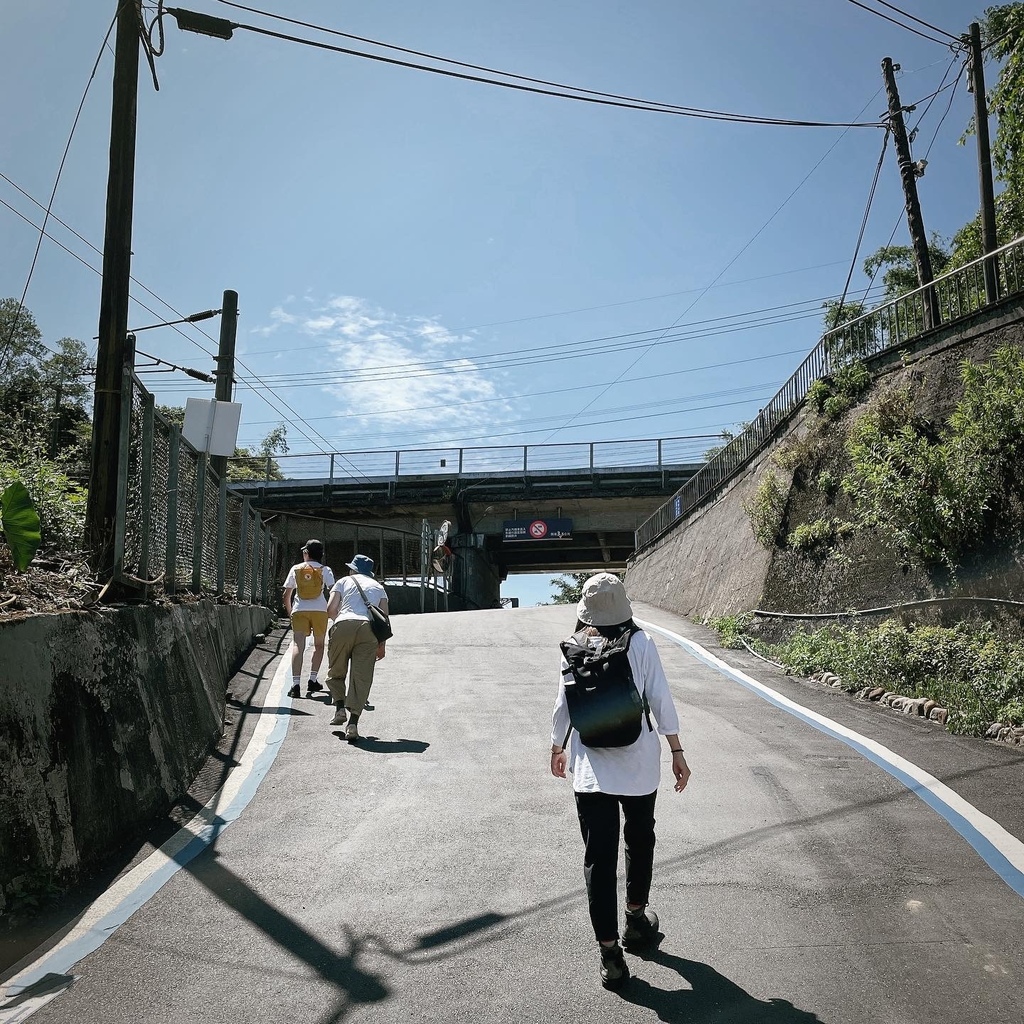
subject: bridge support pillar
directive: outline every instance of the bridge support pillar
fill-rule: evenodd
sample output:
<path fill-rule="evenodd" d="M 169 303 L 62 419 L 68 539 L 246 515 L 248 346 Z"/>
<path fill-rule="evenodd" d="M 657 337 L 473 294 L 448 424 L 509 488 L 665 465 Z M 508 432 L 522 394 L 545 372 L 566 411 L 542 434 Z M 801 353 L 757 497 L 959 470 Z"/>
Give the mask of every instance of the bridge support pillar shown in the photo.
<path fill-rule="evenodd" d="M 452 583 L 453 608 L 472 610 L 500 607 L 500 570 L 485 547 L 485 535 L 481 533 L 458 533 L 449 541 L 454 555 Z"/>

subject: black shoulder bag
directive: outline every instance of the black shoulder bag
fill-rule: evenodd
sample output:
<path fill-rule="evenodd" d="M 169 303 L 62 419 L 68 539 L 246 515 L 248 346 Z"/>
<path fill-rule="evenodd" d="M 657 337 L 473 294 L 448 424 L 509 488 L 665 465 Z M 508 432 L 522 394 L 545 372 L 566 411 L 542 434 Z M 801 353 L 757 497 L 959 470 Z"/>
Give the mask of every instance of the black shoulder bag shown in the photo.
<path fill-rule="evenodd" d="M 377 640 L 382 643 L 391 638 L 393 634 L 389 616 L 378 607 L 368 601 L 361 587 L 353 576 L 352 581 L 356 587 L 367 608 L 371 628 Z"/>

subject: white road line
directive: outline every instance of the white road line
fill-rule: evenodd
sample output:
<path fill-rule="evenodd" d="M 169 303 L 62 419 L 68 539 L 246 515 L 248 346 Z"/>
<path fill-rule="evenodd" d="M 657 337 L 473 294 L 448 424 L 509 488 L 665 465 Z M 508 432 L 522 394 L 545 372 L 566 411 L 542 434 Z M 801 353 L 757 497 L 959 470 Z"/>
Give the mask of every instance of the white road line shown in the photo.
<path fill-rule="evenodd" d="M 0 1024 L 18 1024 L 71 985 L 70 969 L 96 949 L 179 870 L 212 843 L 223 829 L 244 810 L 276 757 L 287 732 L 288 714 L 263 711 L 239 763 L 219 790 L 193 818 L 147 858 L 125 874 L 89 906 L 71 930 L 59 942 L 7 982 L 0 1003 Z M 286 684 L 291 683 L 290 658 L 282 657 L 267 693 L 264 708 L 290 709 L 291 701 L 286 694 Z"/>
<path fill-rule="evenodd" d="M 666 637 L 701 661 L 749 689 L 763 699 L 819 730 L 845 743 L 898 780 L 940 815 L 962 836 L 1017 895 L 1024 899 L 1024 844 L 998 824 L 933 776 L 883 745 L 795 702 L 719 659 L 698 644 L 666 628 L 637 620 L 643 628 Z"/>

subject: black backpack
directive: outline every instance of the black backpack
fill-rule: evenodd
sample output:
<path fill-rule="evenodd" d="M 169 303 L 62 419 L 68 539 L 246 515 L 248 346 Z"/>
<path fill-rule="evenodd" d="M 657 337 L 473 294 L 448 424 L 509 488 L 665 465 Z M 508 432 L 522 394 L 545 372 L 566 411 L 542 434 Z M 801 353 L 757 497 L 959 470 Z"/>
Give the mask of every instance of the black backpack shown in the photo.
<path fill-rule="evenodd" d="M 622 747 L 634 743 L 641 735 L 644 719 L 652 731 L 646 694 L 637 692 L 627 654 L 632 636 L 638 627 L 626 630 L 615 640 L 606 639 L 597 652 L 588 643 L 588 633 L 584 630 L 561 642 L 560 647 L 569 667 L 564 674 L 566 699 L 571 725 L 563 747 L 567 744 L 570 732 L 575 728 L 584 744 L 591 747 Z"/>

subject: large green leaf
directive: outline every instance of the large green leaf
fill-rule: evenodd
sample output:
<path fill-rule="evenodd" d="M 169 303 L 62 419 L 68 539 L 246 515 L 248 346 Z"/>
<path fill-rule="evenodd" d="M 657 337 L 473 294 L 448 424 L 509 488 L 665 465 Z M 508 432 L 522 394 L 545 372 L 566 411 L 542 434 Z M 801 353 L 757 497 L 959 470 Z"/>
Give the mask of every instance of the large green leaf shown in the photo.
<path fill-rule="evenodd" d="M 15 565 L 19 571 L 23 571 L 30 563 L 41 542 L 40 520 L 28 491 L 20 481 L 13 481 L 0 496 L 0 525 L 12 553 Z"/>

